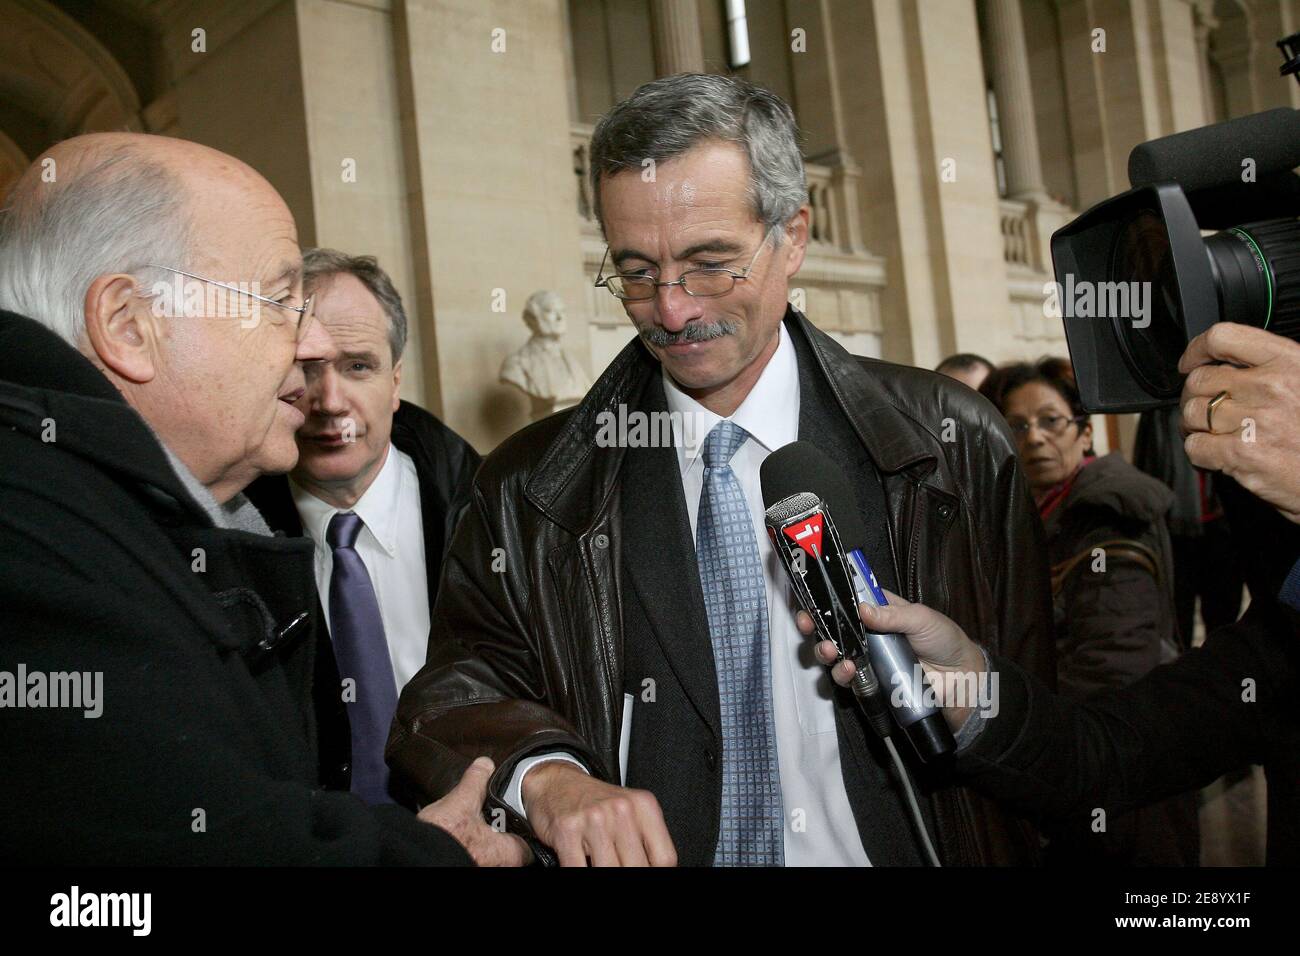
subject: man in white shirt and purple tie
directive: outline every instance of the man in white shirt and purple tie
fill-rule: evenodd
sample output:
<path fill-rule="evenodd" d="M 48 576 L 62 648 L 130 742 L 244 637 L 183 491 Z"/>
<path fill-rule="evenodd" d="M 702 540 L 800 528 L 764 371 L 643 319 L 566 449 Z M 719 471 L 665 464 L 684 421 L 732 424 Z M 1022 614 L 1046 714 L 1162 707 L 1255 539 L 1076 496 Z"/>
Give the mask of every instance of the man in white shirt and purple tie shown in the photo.
<path fill-rule="evenodd" d="M 292 535 L 305 534 L 315 542 L 315 573 L 329 644 L 318 656 L 316 710 L 320 726 L 322 783 L 333 789 L 350 789 L 371 804 L 395 801 L 383 752 L 400 690 L 424 663 L 439 572 L 451 533 L 468 499 L 469 485 L 480 459 L 475 450 L 435 417 L 399 397 L 407 322 L 399 294 L 373 257 L 356 257 L 325 248 L 304 251 L 304 279 L 316 295 L 317 315 L 330 331 L 337 353 L 307 367 L 307 393 L 303 400 L 307 421 L 297 435 L 300 461 L 288 479 L 265 479 L 252 493 L 273 527 Z"/>

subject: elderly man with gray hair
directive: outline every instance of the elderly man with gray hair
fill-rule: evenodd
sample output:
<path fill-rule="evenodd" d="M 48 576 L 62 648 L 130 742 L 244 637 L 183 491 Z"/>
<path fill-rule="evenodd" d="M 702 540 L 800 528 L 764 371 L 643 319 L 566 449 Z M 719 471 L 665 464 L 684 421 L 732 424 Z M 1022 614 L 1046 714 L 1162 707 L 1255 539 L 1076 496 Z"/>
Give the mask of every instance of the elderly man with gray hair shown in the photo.
<path fill-rule="evenodd" d="M 779 96 L 735 78 L 685 73 L 646 84 L 599 121 L 591 145 L 592 190 L 608 248 L 597 286 L 619 298 L 636 334 L 579 404 L 509 438 L 485 461 L 447 561 L 427 664 L 403 692 L 389 753 L 393 768 L 431 799 L 446 792 L 476 753 L 496 760 L 489 801 L 551 848 L 562 865 L 830 865 L 1033 862 L 1038 840 L 1027 826 L 930 767 L 912 766 L 924 794 L 912 813 L 879 739 L 868 733 L 849 693 L 836 689 L 796 626 L 794 600 L 765 530 L 759 467 L 770 453 L 799 439 L 814 444 L 849 474 L 867 539 L 859 542 L 882 585 L 915 600 L 924 596 L 964 623 L 977 641 L 1049 681 L 1054 669 L 1046 564 L 1038 527 L 1006 426 L 988 401 L 936 373 L 852 356 L 788 304 L 789 285 L 808 253 L 809 206 L 794 116 Z M 675 426 L 676 448 L 633 440 L 603 441 L 602 422 L 666 413 Z M 979 722 L 954 727 L 961 745 L 979 732 Z"/>
<path fill-rule="evenodd" d="M 8 862 L 55 864 L 291 864 L 468 863 L 463 845 L 481 862 L 522 862 L 522 842 L 491 829 L 480 814 L 490 762 L 478 760 L 446 799 L 415 814 L 320 790 L 311 692 L 316 646 L 316 598 L 309 542 L 275 536 L 242 491 L 257 476 L 294 467 L 308 367 L 333 359 L 336 347 L 305 294 L 295 222 L 283 199 L 257 172 L 230 156 L 183 140 L 136 134 L 95 134 L 65 141 L 49 149 L 16 184 L 0 222 L 0 390 L 0 689 L 1 843 Z"/>

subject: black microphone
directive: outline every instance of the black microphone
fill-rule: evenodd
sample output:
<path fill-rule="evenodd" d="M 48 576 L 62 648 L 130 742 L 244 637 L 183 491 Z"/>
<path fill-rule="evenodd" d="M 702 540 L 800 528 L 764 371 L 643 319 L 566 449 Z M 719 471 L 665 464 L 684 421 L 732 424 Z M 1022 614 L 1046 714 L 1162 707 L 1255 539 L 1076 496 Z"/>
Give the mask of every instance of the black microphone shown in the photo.
<path fill-rule="evenodd" d="M 1130 183 L 1134 188 L 1173 181 L 1182 187 L 1198 225 L 1204 229 L 1225 229 L 1239 224 L 1300 215 L 1300 180 L 1292 170 L 1300 164 L 1300 111 L 1283 107 L 1175 134 L 1140 144 L 1131 151 L 1128 166 Z M 1243 181 L 1245 159 L 1254 162 L 1252 180 Z"/>
<path fill-rule="evenodd" d="M 1175 181 L 1188 193 L 1242 182 L 1243 160 L 1253 160 L 1256 177 L 1293 170 L 1300 165 L 1300 111 L 1282 107 L 1171 135 L 1136 145 L 1129 155 L 1128 170 L 1131 186 L 1136 187 Z"/>
<path fill-rule="evenodd" d="M 759 470 L 768 531 L 801 606 L 814 619 L 819 639 L 832 641 L 842 656 L 853 659 L 861 677 L 852 687 L 876 732 L 888 737 L 888 719 L 881 719 L 885 707 L 925 762 L 953 753 L 956 744 L 941 711 L 926 701 L 919 662 L 904 635 L 867 632 L 856 610 L 859 602 L 882 606 L 887 602 L 861 549 L 868 537 L 857 508 L 856 496 L 845 474 L 821 450 L 806 442 L 791 443 L 768 456 Z"/>
<path fill-rule="evenodd" d="M 788 575 L 800 606 L 812 617 L 819 639 L 832 641 L 840 657 L 855 661 L 856 671 L 850 686 L 872 727 L 881 738 L 889 737 L 892 730 L 888 708 L 867 651 L 865 633 L 857 616 L 855 596 L 849 567 L 835 525 L 821 499 L 815 494 L 802 492 L 778 501 L 766 510 L 765 521 L 770 539 Z"/>

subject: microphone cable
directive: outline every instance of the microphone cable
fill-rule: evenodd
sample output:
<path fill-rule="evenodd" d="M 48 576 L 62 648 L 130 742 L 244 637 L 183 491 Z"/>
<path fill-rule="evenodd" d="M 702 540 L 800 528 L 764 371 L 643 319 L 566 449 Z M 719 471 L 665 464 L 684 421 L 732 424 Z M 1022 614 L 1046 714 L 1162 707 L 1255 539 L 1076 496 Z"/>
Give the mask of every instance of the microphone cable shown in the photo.
<path fill-rule="evenodd" d="M 892 723 L 887 705 L 881 694 L 880 684 L 867 656 L 864 654 L 854 661 L 855 674 L 850 683 L 855 699 L 870 725 L 884 743 L 903 785 L 908 806 L 930 864 L 935 867 L 942 866 L 923 818 L 910 776 L 893 742 L 891 731 Z M 853 621 L 839 599 L 820 558 L 819 549 L 814 547 L 815 564 L 819 569 L 834 608 L 837 634 L 842 636 L 844 625 L 853 626 Z"/>
<path fill-rule="evenodd" d="M 935 867 L 942 867 L 920 809 L 909 774 L 892 740 L 888 712 L 880 701 L 880 686 L 868 659 L 865 655 L 854 661 L 855 671 L 851 684 L 855 698 L 868 721 L 883 741 L 901 780 L 910 811 L 930 864 Z"/>

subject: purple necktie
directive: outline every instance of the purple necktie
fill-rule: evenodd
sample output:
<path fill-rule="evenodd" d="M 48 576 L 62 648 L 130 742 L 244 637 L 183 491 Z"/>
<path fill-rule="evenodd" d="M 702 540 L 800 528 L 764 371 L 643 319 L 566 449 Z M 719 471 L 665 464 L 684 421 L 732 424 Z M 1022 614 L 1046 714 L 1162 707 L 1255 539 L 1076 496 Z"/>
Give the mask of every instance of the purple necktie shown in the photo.
<path fill-rule="evenodd" d="M 333 553 L 333 568 L 329 589 L 330 629 L 341 681 L 354 680 L 353 693 L 346 698 L 351 731 L 352 755 L 351 790 L 369 804 L 394 803 L 388 792 L 389 771 L 384 759 L 384 748 L 397 705 L 397 690 L 377 598 L 365 565 L 354 546 L 363 523 L 357 514 L 339 512 L 331 519 L 326 536 Z"/>

